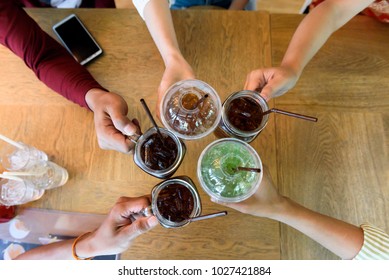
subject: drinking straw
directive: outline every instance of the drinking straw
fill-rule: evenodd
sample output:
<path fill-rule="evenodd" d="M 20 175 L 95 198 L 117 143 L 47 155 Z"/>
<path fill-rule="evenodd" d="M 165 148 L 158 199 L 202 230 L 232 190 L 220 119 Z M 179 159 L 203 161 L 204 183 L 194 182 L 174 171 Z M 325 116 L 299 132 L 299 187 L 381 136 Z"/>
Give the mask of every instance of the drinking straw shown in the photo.
<path fill-rule="evenodd" d="M 208 99 L 208 96 L 210 95 L 206 94 L 204 96 L 199 99 L 195 105 L 194 109 L 196 109 L 207 97 Z"/>
<path fill-rule="evenodd" d="M 23 180 L 23 179 L 18 177 L 5 174 L 0 174 L 0 178 L 4 178 L 5 179 L 18 181 L 22 182 Z"/>
<path fill-rule="evenodd" d="M 241 166 L 237 167 L 233 170 L 236 171 L 244 171 L 255 172 L 260 173 L 261 171 L 261 169 L 259 168 L 243 167 L 239 167 Z"/>
<path fill-rule="evenodd" d="M 23 145 L 22 145 L 19 143 L 1 134 L 0 135 L 0 139 L 20 149 L 23 149 L 24 148 Z"/>
<path fill-rule="evenodd" d="M 4 175 L 9 176 L 40 176 L 44 174 L 45 172 L 45 170 L 43 170 L 39 173 L 35 172 L 9 172 L 7 171 L 3 173 Z"/>
<path fill-rule="evenodd" d="M 318 119 L 314 117 L 303 115 L 286 111 L 274 108 L 272 108 L 262 113 L 262 115 L 265 115 L 273 112 L 276 113 L 283 114 L 289 116 L 306 120 L 314 122 L 317 122 Z"/>
<path fill-rule="evenodd" d="M 195 217 L 189 219 L 187 219 L 191 222 L 203 220 L 213 218 L 227 215 L 227 211 L 223 211 L 215 213 L 214 213 L 201 216 Z"/>
<path fill-rule="evenodd" d="M 145 110 L 153 125 L 156 129 L 159 136 L 163 144 L 165 144 L 164 139 L 160 131 L 158 126 L 155 121 L 146 103 L 144 99 L 143 98 L 139 100 L 142 104 Z"/>

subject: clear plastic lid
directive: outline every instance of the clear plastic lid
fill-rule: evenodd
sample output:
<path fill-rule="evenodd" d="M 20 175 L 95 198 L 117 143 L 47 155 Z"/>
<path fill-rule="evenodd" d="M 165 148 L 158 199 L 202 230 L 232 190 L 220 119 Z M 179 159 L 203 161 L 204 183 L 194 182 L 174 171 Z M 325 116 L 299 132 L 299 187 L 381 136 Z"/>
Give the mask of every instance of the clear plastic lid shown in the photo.
<path fill-rule="evenodd" d="M 219 96 L 213 88 L 205 82 L 198 80 L 183 80 L 171 86 L 167 91 L 160 105 L 161 119 L 164 126 L 175 133 L 180 138 L 189 140 L 192 139 L 199 139 L 213 132 L 220 120 L 221 116 L 221 102 Z"/>
<path fill-rule="evenodd" d="M 239 171 L 236 167 L 257 168 L 262 169 L 262 162 L 256 151 L 248 144 L 238 139 L 232 138 L 226 138 L 214 141 L 205 148 L 201 154 L 198 163 L 197 174 L 202 187 L 208 195 L 221 202 L 237 202 L 245 200 L 253 194 L 259 186 L 262 179 L 263 172 Z"/>

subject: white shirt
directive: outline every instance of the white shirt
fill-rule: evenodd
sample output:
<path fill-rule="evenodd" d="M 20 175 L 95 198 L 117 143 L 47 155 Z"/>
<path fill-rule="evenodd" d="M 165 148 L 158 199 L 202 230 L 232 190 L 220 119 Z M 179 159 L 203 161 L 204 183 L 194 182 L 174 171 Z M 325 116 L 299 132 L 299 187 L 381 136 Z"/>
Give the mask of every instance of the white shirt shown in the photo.
<path fill-rule="evenodd" d="M 63 8 L 78 8 L 81 4 L 82 0 L 51 0 L 50 3 L 50 4 L 52 7 Z"/>
<path fill-rule="evenodd" d="M 145 6 L 152 0 L 132 0 L 134 5 L 136 8 L 138 12 L 144 21 L 144 12 Z"/>

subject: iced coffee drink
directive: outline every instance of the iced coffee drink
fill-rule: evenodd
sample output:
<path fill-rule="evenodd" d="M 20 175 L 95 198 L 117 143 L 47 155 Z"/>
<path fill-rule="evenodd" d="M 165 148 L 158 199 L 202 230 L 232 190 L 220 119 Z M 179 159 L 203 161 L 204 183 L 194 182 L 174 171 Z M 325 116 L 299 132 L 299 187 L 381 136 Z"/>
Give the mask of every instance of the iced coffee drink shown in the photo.
<path fill-rule="evenodd" d="M 172 176 L 182 162 L 186 149 L 184 143 L 180 141 L 180 139 L 171 132 L 163 128 L 159 128 L 161 135 L 157 132 L 156 128 L 152 127 L 145 133 L 138 138 L 135 148 L 134 160 L 138 167 L 147 173 L 158 178 L 167 178 Z"/>
<path fill-rule="evenodd" d="M 161 118 L 164 125 L 175 133 L 179 137 L 183 139 L 197 139 L 206 136 L 214 130 L 220 120 L 220 116 L 221 104 L 220 99 L 214 89 L 206 83 L 198 80 L 184 80 L 173 85 L 166 93 L 161 103 Z"/>
<path fill-rule="evenodd" d="M 262 130 L 266 126 L 269 116 L 268 114 L 263 115 L 263 113 L 269 109 L 266 100 L 256 92 L 245 90 L 231 94 L 225 101 L 222 108 L 222 116 L 216 133 L 222 137 L 233 137 L 244 141 L 248 143 L 255 139 L 255 138 Z"/>

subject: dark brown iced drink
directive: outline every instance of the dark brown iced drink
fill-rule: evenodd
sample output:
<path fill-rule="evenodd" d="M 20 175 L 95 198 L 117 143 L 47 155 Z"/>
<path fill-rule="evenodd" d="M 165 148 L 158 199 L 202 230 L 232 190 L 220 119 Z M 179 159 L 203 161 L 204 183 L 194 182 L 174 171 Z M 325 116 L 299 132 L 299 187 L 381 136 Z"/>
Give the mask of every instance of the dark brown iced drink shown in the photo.
<path fill-rule="evenodd" d="M 151 206 L 152 212 L 156 217 L 162 226 L 166 228 L 174 228 L 186 226 L 190 223 L 192 218 L 199 216 L 201 213 L 201 203 L 199 194 L 192 180 L 186 176 L 179 176 L 163 181 L 154 187 L 151 194 Z"/>
<path fill-rule="evenodd" d="M 156 128 L 152 127 L 137 139 L 134 151 L 134 161 L 138 167 L 147 173 L 158 178 L 166 179 L 173 175 L 180 165 L 184 157 L 186 150 L 185 144 L 172 132 L 164 128 L 159 128 L 160 134 L 158 133 Z"/>
<path fill-rule="evenodd" d="M 157 132 L 148 137 L 142 145 L 141 148 L 141 157 L 143 161 L 146 166 L 153 170 L 163 170 L 168 168 L 173 165 L 177 157 L 178 148 L 176 143 L 171 137 L 167 135 L 163 135 L 164 140 L 163 143 Z"/>
<path fill-rule="evenodd" d="M 262 121 L 263 114 L 261 106 L 251 97 L 240 97 L 231 101 L 231 102 L 227 110 L 227 116 L 228 120 L 233 126 L 242 131 L 252 131 L 257 129 L 260 125 Z"/>
<path fill-rule="evenodd" d="M 173 85 L 165 94 L 161 103 L 161 118 L 162 122 L 166 128 L 173 131 L 179 138 L 191 140 L 201 138 L 211 133 L 216 127 L 220 120 L 221 114 L 220 116 L 221 104 L 220 99 L 215 90 L 207 84 L 198 80 L 184 80 Z"/>
<path fill-rule="evenodd" d="M 172 222 L 178 223 L 189 219 L 190 218 L 194 208 L 194 198 L 190 190 L 185 186 L 176 183 L 165 186 L 159 193 L 157 199 L 157 204 L 158 210 L 161 216 L 168 220 Z"/>
<path fill-rule="evenodd" d="M 232 93 L 224 102 L 222 108 L 222 115 L 221 120 L 219 123 L 216 135 L 220 138 L 229 137 L 233 137 L 244 141 L 248 143 L 254 140 L 256 137 L 266 125 L 269 117 L 268 114 L 262 114 L 269 109 L 266 101 L 258 92 L 246 90 Z"/>

